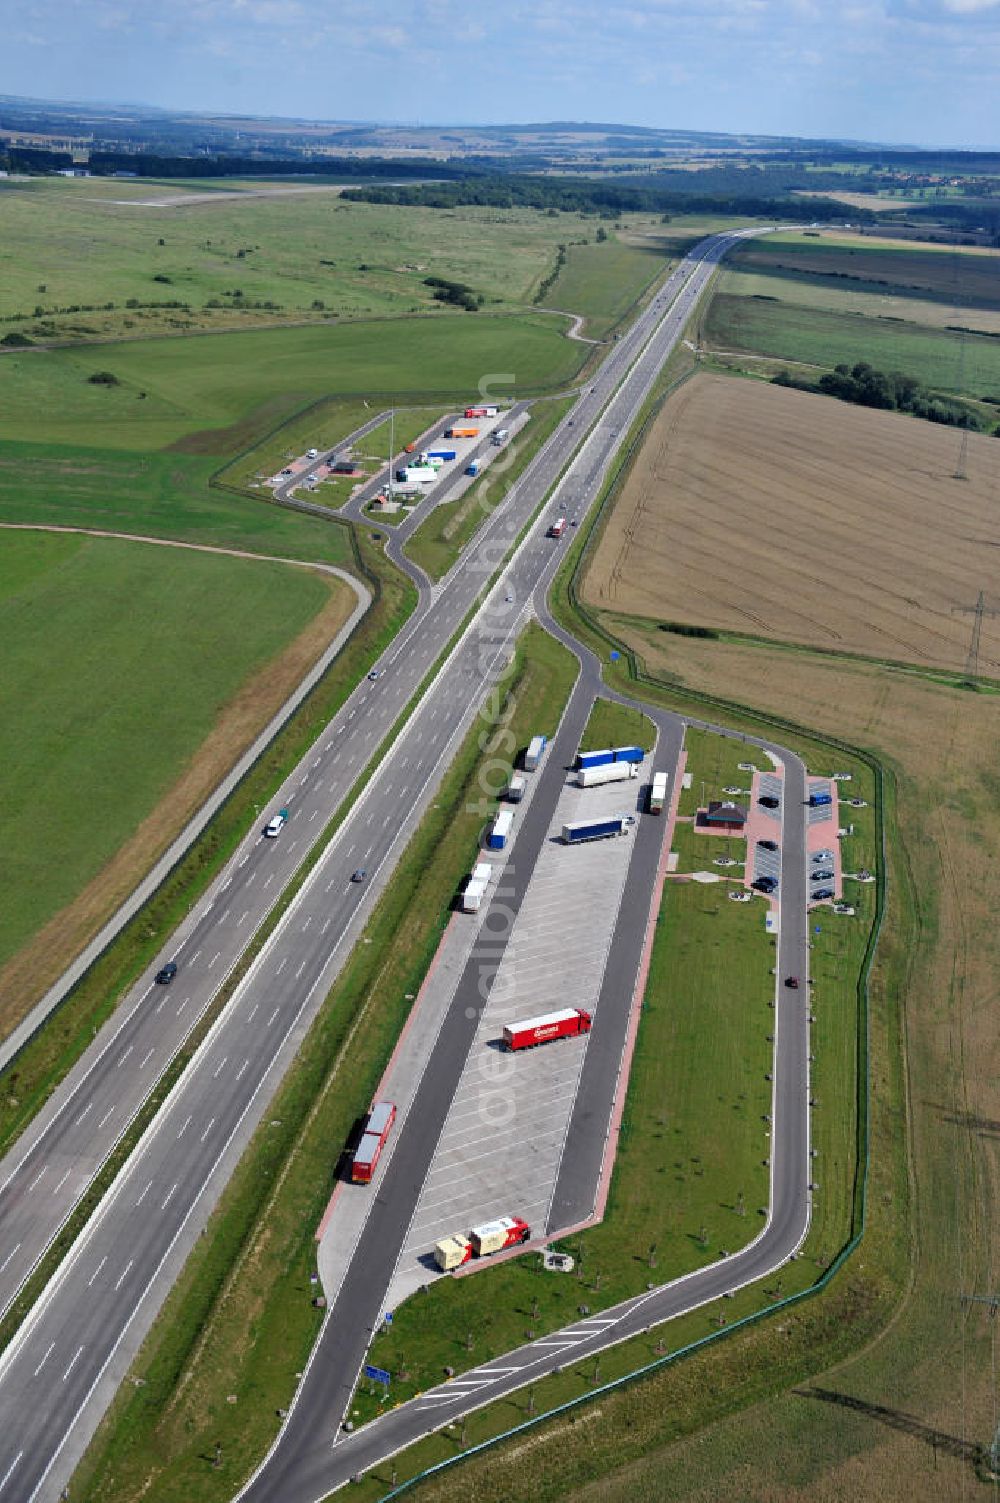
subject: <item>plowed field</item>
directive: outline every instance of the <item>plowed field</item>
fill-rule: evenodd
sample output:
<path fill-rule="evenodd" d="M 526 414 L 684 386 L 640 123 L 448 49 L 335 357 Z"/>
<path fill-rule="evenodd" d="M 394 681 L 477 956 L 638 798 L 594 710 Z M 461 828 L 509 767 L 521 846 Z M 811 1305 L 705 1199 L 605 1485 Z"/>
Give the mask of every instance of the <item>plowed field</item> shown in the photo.
<path fill-rule="evenodd" d="M 963 458 L 961 434 L 908 416 L 852 407 L 833 399 L 733 377 L 698 375 L 665 405 L 614 510 L 584 581 L 585 597 L 593 606 L 934 667 L 962 669 L 969 651 L 976 597 L 984 589 L 987 607 L 1000 607 L 1000 440 L 971 433 Z M 1000 617 L 984 617 L 979 671 L 1000 677 Z"/>

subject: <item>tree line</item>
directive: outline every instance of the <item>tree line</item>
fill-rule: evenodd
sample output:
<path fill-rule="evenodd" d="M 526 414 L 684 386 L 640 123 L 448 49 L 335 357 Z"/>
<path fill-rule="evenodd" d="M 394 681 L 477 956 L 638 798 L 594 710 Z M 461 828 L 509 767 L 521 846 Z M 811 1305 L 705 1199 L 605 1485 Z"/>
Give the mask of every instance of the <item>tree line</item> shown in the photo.
<path fill-rule="evenodd" d="M 773 384 L 829 395 L 846 402 L 878 409 L 904 412 L 932 422 L 981 432 L 985 425 L 973 411 L 961 403 L 929 390 L 915 377 L 899 372 L 883 372 L 863 361 L 850 366 L 842 362 L 816 380 L 796 375 L 786 369 L 773 377 Z"/>
<path fill-rule="evenodd" d="M 376 184 L 344 190 L 343 197 L 348 200 L 448 209 L 469 205 L 511 209 L 521 207 L 601 215 L 613 218 L 624 212 L 691 212 L 812 222 L 844 219 L 845 207 L 831 200 L 757 196 L 753 192 L 706 194 L 696 190 L 682 191 L 659 184 L 656 174 L 644 178 L 641 183 L 608 182 L 598 179 L 567 177 L 532 177 L 513 175 L 461 176 L 452 181 L 404 185 Z M 850 210 L 854 222 L 875 218 L 871 210 Z"/>

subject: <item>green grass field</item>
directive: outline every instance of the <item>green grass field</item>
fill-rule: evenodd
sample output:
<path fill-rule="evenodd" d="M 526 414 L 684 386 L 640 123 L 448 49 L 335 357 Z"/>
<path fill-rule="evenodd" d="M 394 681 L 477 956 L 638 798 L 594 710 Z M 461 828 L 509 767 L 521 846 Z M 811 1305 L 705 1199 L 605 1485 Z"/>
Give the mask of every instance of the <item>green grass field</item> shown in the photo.
<path fill-rule="evenodd" d="M 627 244 L 610 237 L 606 242 L 568 245 L 565 262 L 555 282 L 545 295 L 542 305 L 586 316 L 584 333 L 591 338 L 603 338 L 628 312 L 655 278 L 665 275 L 674 259 L 657 247 Z"/>
<path fill-rule="evenodd" d="M 626 745 L 637 745 L 648 751 L 653 745 L 656 733 L 654 725 L 641 711 L 604 699 L 598 699 L 595 703 L 582 736 L 579 749 L 583 751 Z"/>
<path fill-rule="evenodd" d="M 4 237 L 0 253 L 0 320 L 22 315 L 0 329 L 23 329 L 32 337 L 78 337 L 251 322 L 401 314 L 439 307 L 423 279 L 433 274 L 468 284 L 492 306 L 522 306 L 553 263 L 557 242 L 594 234 L 592 222 L 574 214 L 553 219 L 538 211 L 466 207 L 450 211 L 342 202 L 336 193 L 286 194 L 265 199 L 201 184 L 44 180 L 28 191 L 3 191 Z M 141 199 L 186 198 L 213 191 L 213 200 L 159 208 L 143 206 Z M 173 301 L 189 305 L 189 310 L 126 306 L 130 300 L 139 305 Z M 251 304 L 270 302 L 274 309 L 254 309 Z"/>
<path fill-rule="evenodd" d="M 118 452 L 108 449 L 0 441 L 0 520 L 74 526 L 172 538 L 278 556 L 314 560 L 351 568 L 353 561 L 348 534 L 343 526 L 286 510 L 264 499 L 241 498 L 209 484 L 215 461 L 178 454 Z"/>
<path fill-rule="evenodd" d="M 872 319 L 861 315 L 826 312 L 819 309 L 733 296 L 720 292 L 714 296 L 702 322 L 702 341 L 710 350 L 751 352 L 826 368 L 866 360 L 878 369 L 904 372 L 937 389 L 1000 400 L 1000 340 L 977 334 L 959 336 L 945 331 Z"/>
<path fill-rule="evenodd" d="M 254 671 L 274 657 L 326 602 L 329 589 L 318 576 L 280 566 L 81 537 L 7 533 L 0 551 L 0 634 L 4 643 L 4 670 L 0 692 L 0 791 L 8 827 L 6 899 L 0 911 L 0 964 L 80 890 L 132 833 L 174 781 L 210 731 L 220 711 Z"/>
<path fill-rule="evenodd" d="M 226 457 L 260 437 L 254 426 L 243 432 L 250 413 L 266 417 L 277 401 L 300 406 L 324 396 L 366 396 L 373 402 L 475 393 L 482 378 L 500 372 L 511 377 L 510 398 L 569 383 L 582 364 L 588 347 L 566 339 L 559 320 L 537 313 L 507 316 L 486 314 L 204 335 L 9 354 L 0 357 L 0 438 L 92 445 L 97 431 L 107 434 L 109 448 L 158 449 L 183 441 L 185 449 Z M 105 370 L 118 380 L 118 386 L 92 385 L 88 376 Z"/>

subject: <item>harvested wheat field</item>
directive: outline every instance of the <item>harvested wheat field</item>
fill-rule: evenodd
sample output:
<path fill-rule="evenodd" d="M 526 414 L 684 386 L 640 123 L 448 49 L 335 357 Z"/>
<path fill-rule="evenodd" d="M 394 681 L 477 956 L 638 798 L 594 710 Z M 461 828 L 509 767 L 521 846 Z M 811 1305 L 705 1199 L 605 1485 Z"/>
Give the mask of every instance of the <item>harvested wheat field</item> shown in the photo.
<path fill-rule="evenodd" d="M 614 509 L 585 577 L 584 597 L 592 606 L 944 669 L 962 669 L 969 650 L 974 616 L 964 612 L 984 589 L 988 606 L 1000 607 L 1000 440 L 970 433 L 963 461 L 961 433 L 907 416 L 859 408 L 829 398 L 735 377 L 699 374 L 665 404 Z M 1000 617 L 985 617 L 982 626 L 980 672 L 1000 677 Z M 968 478 L 954 478 L 961 462 Z"/>

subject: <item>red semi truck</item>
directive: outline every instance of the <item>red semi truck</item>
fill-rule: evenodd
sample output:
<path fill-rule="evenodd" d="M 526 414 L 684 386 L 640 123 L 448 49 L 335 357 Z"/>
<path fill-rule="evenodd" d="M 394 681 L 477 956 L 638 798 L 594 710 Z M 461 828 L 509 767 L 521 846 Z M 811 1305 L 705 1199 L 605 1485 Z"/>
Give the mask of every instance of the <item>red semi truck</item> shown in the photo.
<path fill-rule="evenodd" d="M 590 1032 L 592 1022 L 591 1015 L 584 1010 L 568 1008 L 506 1026 L 503 1030 L 503 1044 L 508 1050 L 513 1051 L 532 1047 L 558 1039 Z"/>
<path fill-rule="evenodd" d="M 366 1184 L 371 1182 L 378 1161 L 395 1119 L 396 1109 L 392 1102 L 384 1101 L 374 1103 L 369 1115 L 364 1134 L 353 1156 L 351 1166 L 351 1178 L 353 1182 Z"/>
<path fill-rule="evenodd" d="M 530 1237 L 530 1226 L 520 1217 L 506 1216 L 472 1229 L 468 1235 L 455 1235 L 444 1239 L 435 1245 L 434 1254 L 435 1260 L 442 1271 L 451 1271 L 472 1259 L 493 1254 L 527 1242 Z"/>

